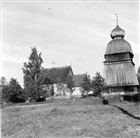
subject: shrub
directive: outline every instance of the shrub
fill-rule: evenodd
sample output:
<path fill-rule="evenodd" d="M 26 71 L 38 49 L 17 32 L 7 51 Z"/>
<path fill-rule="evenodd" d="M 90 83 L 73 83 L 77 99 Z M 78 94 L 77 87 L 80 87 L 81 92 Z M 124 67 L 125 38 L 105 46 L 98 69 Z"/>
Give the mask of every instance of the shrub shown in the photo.
<path fill-rule="evenodd" d="M 124 100 L 132 102 L 140 102 L 140 93 L 132 95 L 125 95 L 123 96 Z"/>

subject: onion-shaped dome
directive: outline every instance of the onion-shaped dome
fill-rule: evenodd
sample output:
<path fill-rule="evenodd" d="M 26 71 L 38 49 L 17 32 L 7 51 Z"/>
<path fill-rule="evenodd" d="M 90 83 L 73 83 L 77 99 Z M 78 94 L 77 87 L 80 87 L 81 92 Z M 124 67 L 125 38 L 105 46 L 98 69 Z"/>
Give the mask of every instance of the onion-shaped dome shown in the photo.
<path fill-rule="evenodd" d="M 113 30 L 112 30 L 110 35 L 112 39 L 118 38 L 122 37 L 120 38 L 124 38 L 125 34 L 125 31 L 122 29 L 117 25 Z"/>
<path fill-rule="evenodd" d="M 110 35 L 111 35 L 111 38 L 114 39 L 110 41 L 107 46 L 105 54 L 106 55 L 121 53 L 125 53 L 127 52 L 132 54 L 132 58 L 133 56 L 133 54 L 130 43 L 128 42 L 124 39 L 123 39 L 125 35 L 125 31 L 122 29 L 117 25 L 115 28 L 116 29 L 113 29 Z"/>

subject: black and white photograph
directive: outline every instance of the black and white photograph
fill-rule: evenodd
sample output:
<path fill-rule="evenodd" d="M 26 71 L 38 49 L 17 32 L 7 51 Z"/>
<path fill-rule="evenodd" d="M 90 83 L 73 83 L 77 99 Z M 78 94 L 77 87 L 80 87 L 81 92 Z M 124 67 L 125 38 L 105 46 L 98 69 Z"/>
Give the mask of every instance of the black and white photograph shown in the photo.
<path fill-rule="evenodd" d="M 0 100 L 1 106 L 0 110 L 1 138 L 140 138 L 140 63 L 139 26 L 139 0 L 1 0 L 0 5 L 1 22 L 0 53 Z"/>

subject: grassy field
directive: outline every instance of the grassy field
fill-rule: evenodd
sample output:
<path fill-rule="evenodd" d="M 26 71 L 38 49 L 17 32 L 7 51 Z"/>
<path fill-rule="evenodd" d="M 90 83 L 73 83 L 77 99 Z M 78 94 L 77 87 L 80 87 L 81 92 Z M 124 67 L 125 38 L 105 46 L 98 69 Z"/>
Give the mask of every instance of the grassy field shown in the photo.
<path fill-rule="evenodd" d="M 5 138 L 52 138 L 59 137 L 65 138 L 70 137 L 72 138 L 77 137 L 82 138 L 87 137 L 87 138 L 91 137 L 96 138 L 136 138 L 140 137 L 140 104 L 126 102 L 124 103 L 112 102 L 108 105 L 103 105 L 101 99 L 92 97 L 88 97 L 90 98 L 78 99 L 70 103 L 65 99 L 57 99 L 53 101 L 49 101 L 42 104 L 26 105 L 6 106 L 2 108 L 2 137 Z"/>

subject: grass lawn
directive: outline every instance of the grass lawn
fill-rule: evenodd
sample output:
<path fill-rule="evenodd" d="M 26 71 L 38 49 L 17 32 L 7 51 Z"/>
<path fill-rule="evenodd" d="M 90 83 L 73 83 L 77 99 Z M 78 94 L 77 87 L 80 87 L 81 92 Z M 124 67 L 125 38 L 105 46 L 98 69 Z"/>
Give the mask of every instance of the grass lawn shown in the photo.
<path fill-rule="evenodd" d="M 140 138 L 140 104 L 133 103 L 127 102 L 123 103 L 111 102 L 110 105 L 103 105 L 101 99 L 93 97 L 88 97 L 90 98 L 77 99 L 69 104 L 66 99 L 57 99 L 51 102 L 46 102 L 42 104 L 28 105 L 20 105 L 16 104 L 16 106 L 6 106 L 2 108 L 2 138 L 53 138 L 60 137 L 65 138 L 70 137 L 72 138 L 77 137 L 82 138 L 86 137 L 101 138 Z M 132 116 L 127 114 L 118 108 L 118 106 L 130 113 Z M 134 116 L 137 117 L 138 118 L 134 118 Z"/>

